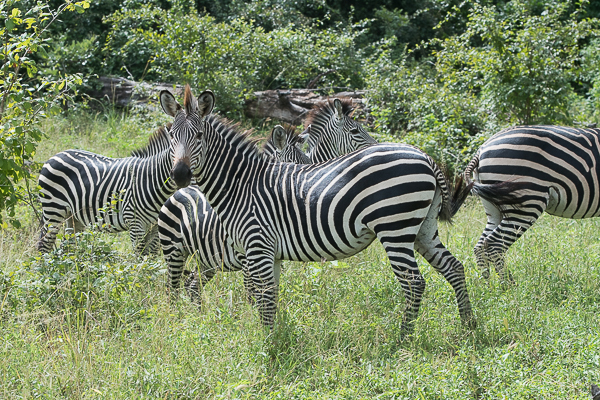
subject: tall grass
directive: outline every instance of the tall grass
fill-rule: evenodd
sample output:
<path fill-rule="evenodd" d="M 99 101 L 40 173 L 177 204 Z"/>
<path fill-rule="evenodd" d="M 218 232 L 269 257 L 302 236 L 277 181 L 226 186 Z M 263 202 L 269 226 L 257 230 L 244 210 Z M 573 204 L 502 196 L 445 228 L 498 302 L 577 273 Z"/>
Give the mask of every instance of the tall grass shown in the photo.
<path fill-rule="evenodd" d="M 285 263 L 276 325 L 272 332 L 261 327 L 256 310 L 246 304 L 241 274 L 220 274 L 204 289 L 201 309 L 194 307 L 184 295 L 171 302 L 165 292 L 165 263 L 159 258 L 136 259 L 125 236 L 90 231 L 70 240 L 54 253 L 42 258 L 32 250 L 37 233 L 33 225 L 20 230 L 6 229 L 0 233 L 0 263 L 3 273 L 0 312 L 0 398 L 140 398 L 181 399 L 225 398 L 256 399 L 588 399 L 589 383 L 600 381 L 600 243 L 598 239 L 600 220 L 572 221 L 545 216 L 509 250 L 507 263 L 518 283 L 504 290 L 494 274 L 489 283 L 480 278 L 471 251 L 485 223 L 485 214 L 479 204 L 472 200 L 460 211 L 453 226 L 442 226 L 442 240 L 465 265 L 468 286 L 479 327 L 473 332 L 461 326 L 452 287 L 421 258 L 419 264 L 428 284 L 412 340 L 399 343 L 399 324 L 405 301 L 382 248 L 377 242 L 357 256 L 335 263 Z M 100 133 L 61 130 L 60 141 L 93 146 Z M 54 126 L 75 124 L 58 119 Z"/>

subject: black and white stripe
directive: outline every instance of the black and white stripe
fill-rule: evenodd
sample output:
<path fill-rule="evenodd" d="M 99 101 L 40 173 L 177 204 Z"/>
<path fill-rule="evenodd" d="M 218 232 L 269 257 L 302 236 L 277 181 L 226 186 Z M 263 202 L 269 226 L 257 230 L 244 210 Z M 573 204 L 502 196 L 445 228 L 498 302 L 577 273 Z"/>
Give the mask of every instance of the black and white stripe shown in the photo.
<path fill-rule="evenodd" d="M 233 249 L 232 241 L 227 235 L 214 211 L 198 187 L 193 185 L 178 191 L 165 202 L 160 211 L 158 218 L 158 234 L 170 277 L 171 289 L 176 290 L 180 287 L 179 280 L 190 256 L 194 256 L 190 261 L 195 272 L 187 279 L 186 289 L 194 301 L 199 302 L 199 289 L 212 279 L 218 271 L 228 272 L 242 270 L 244 256 Z M 303 145 L 304 137 L 296 134 L 293 128 L 286 129 L 277 125 L 262 147 L 262 156 L 267 160 L 297 163 L 309 163 L 309 158 L 297 147 Z M 217 117 L 212 116 L 207 119 L 207 123 L 218 129 L 227 129 L 228 125 L 221 122 Z"/>
<path fill-rule="evenodd" d="M 352 115 L 354 111 L 351 99 L 334 99 L 319 104 L 314 108 L 304 122 L 309 134 L 308 145 L 309 146 L 308 155 L 312 163 L 323 162 L 365 147 L 377 143 L 366 131 L 361 124 L 352 119 Z"/>
<path fill-rule="evenodd" d="M 202 130 L 201 121 L 213 109 L 214 99 L 212 92 L 206 91 L 196 100 L 189 89 L 186 85 L 183 108 L 168 91 L 163 91 L 160 96 L 163 109 L 175 119 L 170 128 L 161 128 L 153 135 L 145 148 L 133 152 L 131 157 L 115 159 L 80 150 L 68 150 L 57 154 L 45 163 L 39 176 L 40 196 L 42 207 L 43 225 L 37 246 L 39 251 L 46 252 L 52 250 L 60 225 L 66 221 L 75 231 L 99 222 L 105 230 L 115 232 L 128 230 L 136 252 L 144 254 L 157 251 L 158 247 L 156 224 L 160 206 L 179 188 L 190 184 L 201 152 L 197 136 Z"/>
<path fill-rule="evenodd" d="M 600 216 L 600 129 L 581 129 L 557 126 L 523 126 L 505 130 L 496 134 L 482 145 L 465 170 L 464 176 L 473 193 L 480 197 L 487 214 L 487 224 L 474 250 L 479 268 L 485 278 L 489 278 L 489 264 L 492 263 L 503 280 L 508 281 L 513 280 L 504 263 L 505 253 L 512 244 L 527 231 L 544 212 L 560 217 L 576 219 Z"/>
<path fill-rule="evenodd" d="M 464 322 L 473 325 L 474 321 L 466 287 L 463 267 L 441 243 L 437 230 L 437 218 L 450 219 L 451 203 L 445 178 L 431 158 L 414 147 L 398 144 L 373 145 L 327 162 L 310 165 L 298 165 L 286 163 L 270 163 L 261 158 L 255 147 L 233 129 L 221 129 L 207 124 L 201 136 L 202 156 L 196 179 L 198 185 L 216 212 L 235 249 L 245 255 L 255 298 L 264 324 L 272 326 L 276 309 L 281 260 L 308 261 L 333 260 L 349 257 L 363 250 L 376 238 L 383 244 L 395 274 L 404 290 L 407 306 L 402 325 L 403 332 L 411 332 L 425 288 L 425 281 L 418 268 L 414 254 L 415 249 L 446 278 L 455 290 L 460 314 Z M 171 275 L 171 285 L 176 277 Z"/>

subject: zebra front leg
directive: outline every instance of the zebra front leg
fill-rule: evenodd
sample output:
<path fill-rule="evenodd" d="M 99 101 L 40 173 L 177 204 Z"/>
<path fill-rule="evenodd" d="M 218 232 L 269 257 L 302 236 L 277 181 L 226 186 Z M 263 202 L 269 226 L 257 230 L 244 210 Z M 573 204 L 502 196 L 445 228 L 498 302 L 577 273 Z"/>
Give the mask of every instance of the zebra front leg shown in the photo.
<path fill-rule="evenodd" d="M 429 220 L 424 223 L 421 230 L 417 236 L 415 244 L 417 251 L 426 259 L 428 263 L 444 276 L 453 288 L 455 292 L 458 309 L 462 322 L 471 329 L 475 329 L 476 325 L 476 321 L 474 317 L 466 285 L 465 275 L 463 265 L 445 247 L 440 241 L 437 226 L 437 221 L 434 219 L 433 221 Z"/>
<path fill-rule="evenodd" d="M 275 262 L 272 249 L 251 249 L 246 252 L 246 257 L 248 264 L 248 271 L 251 281 L 253 287 L 252 292 L 256 300 L 256 304 L 259 309 L 262 325 L 273 328 L 277 306 L 279 285 L 279 272 L 280 262 Z"/>

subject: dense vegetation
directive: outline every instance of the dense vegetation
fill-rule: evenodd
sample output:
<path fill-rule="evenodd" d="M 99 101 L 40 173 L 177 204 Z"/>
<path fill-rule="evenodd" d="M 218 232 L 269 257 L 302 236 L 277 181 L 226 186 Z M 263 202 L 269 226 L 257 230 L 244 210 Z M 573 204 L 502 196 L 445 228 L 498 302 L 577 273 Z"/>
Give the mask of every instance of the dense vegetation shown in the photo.
<path fill-rule="evenodd" d="M 559 0 L 427 0 L 418 2 L 405 0 L 195 0 L 0 0 L 2 46 L 0 56 L 0 333 L 0 398 L 325 398 L 438 399 L 509 398 L 588 399 L 589 383 L 600 381 L 600 344 L 597 320 L 600 288 L 598 221 L 561 220 L 545 217 L 510 249 L 508 262 L 519 285 L 503 290 L 494 277 L 488 286 L 477 271 L 471 250 L 484 224 L 484 212 L 476 202 L 466 204 L 453 227 L 444 227 L 443 240 L 466 267 L 467 283 L 480 326 L 472 333 L 460 325 L 451 287 L 422 260 L 418 261 L 429 283 L 413 340 L 399 344 L 396 339 L 403 298 L 379 244 L 352 259 L 333 263 L 288 263 L 283 281 L 278 324 L 272 333 L 261 329 L 255 310 L 245 304 L 240 275 L 221 276 L 207 288 L 200 313 L 183 297 L 171 305 L 165 295 L 164 262 L 159 258 L 135 259 L 124 236 L 109 236 L 93 230 L 63 240 L 63 246 L 43 257 L 33 251 L 37 236 L 36 179 L 41 163 L 59 150 L 75 147 L 119 157 L 144 144 L 151 132 L 167 118 L 147 110 L 118 110 L 85 97 L 103 74 L 139 80 L 190 83 L 197 92 L 208 87 L 216 92 L 218 112 L 249 126 L 259 122 L 243 120 L 242 102 L 255 90 L 314 86 L 332 93 L 335 88 L 365 89 L 373 122 L 370 128 L 379 138 L 412 143 L 459 172 L 480 144 L 494 132 L 514 124 L 563 124 L 583 127 L 600 121 L 600 41 L 598 37 L 600 2 Z"/>

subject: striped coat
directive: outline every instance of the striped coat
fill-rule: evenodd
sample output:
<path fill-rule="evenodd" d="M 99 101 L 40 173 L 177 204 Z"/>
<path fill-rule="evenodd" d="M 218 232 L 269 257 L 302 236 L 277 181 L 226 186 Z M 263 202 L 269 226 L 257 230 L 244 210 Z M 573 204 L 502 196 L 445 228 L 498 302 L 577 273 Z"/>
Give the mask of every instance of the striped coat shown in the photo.
<path fill-rule="evenodd" d="M 600 129 L 581 129 L 557 126 L 520 126 L 499 132 L 483 144 L 464 171 L 465 180 L 474 194 L 480 197 L 487 213 L 487 225 L 475 248 L 477 263 L 485 278 L 489 277 L 489 264 L 493 264 L 500 276 L 506 281 L 513 281 L 504 263 L 505 253 L 512 244 L 529 229 L 544 212 L 560 217 L 576 219 L 600 216 Z"/>
<path fill-rule="evenodd" d="M 57 154 L 44 164 L 39 179 L 43 225 L 37 247 L 42 252 L 51 251 L 61 224 L 66 221 L 69 227 L 79 230 L 98 222 L 104 229 L 113 232 L 128 230 L 136 252 L 144 254 L 158 250 L 158 239 L 156 233 L 156 223 L 160 207 L 178 188 L 188 186 L 192 180 L 193 170 L 197 167 L 200 151 L 196 134 L 201 130 L 201 120 L 210 113 L 214 104 L 212 92 L 206 91 L 197 99 L 192 96 L 190 88 L 186 85 L 183 108 L 168 91 L 163 91 L 160 96 L 163 109 L 174 118 L 171 128 L 161 128 L 153 135 L 145 148 L 135 151 L 128 158 L 111 158 L 81 150 L 68 150 Z"/>
<path fill-rule="evenodd" d="M 416 249 L 429 263 L 446 278 L 455 290 L 460 314 L 464 322 L 472 326 L 474 321 L 466 287 L 463 267 L 441 243 L 437 230 L 437 218 L 450 219 L 451 201 L 447 184 L 443 174 L 431 158 L 414 147 L 397 144 L 373 145 L 327 162 L 309 165 L 267 162 L 260 157 L 253 145 L 233 129 L 211 129 L 208 125 L 201 135 L 202 159 L 196 178 L 197 184 L 217 213 L 236 250 L 245 255 L 253 291 L 264 324 L 273 325 L 276 308 L 281 260 L 307 261 L 334 260 L 351 256 L 361 251 L 377 238 L 384 246 L 396 277 L 404 290 L 407 306 L 402 325 L 402 332 L 411 333 L 426 284 L 413 256 Z"/>

